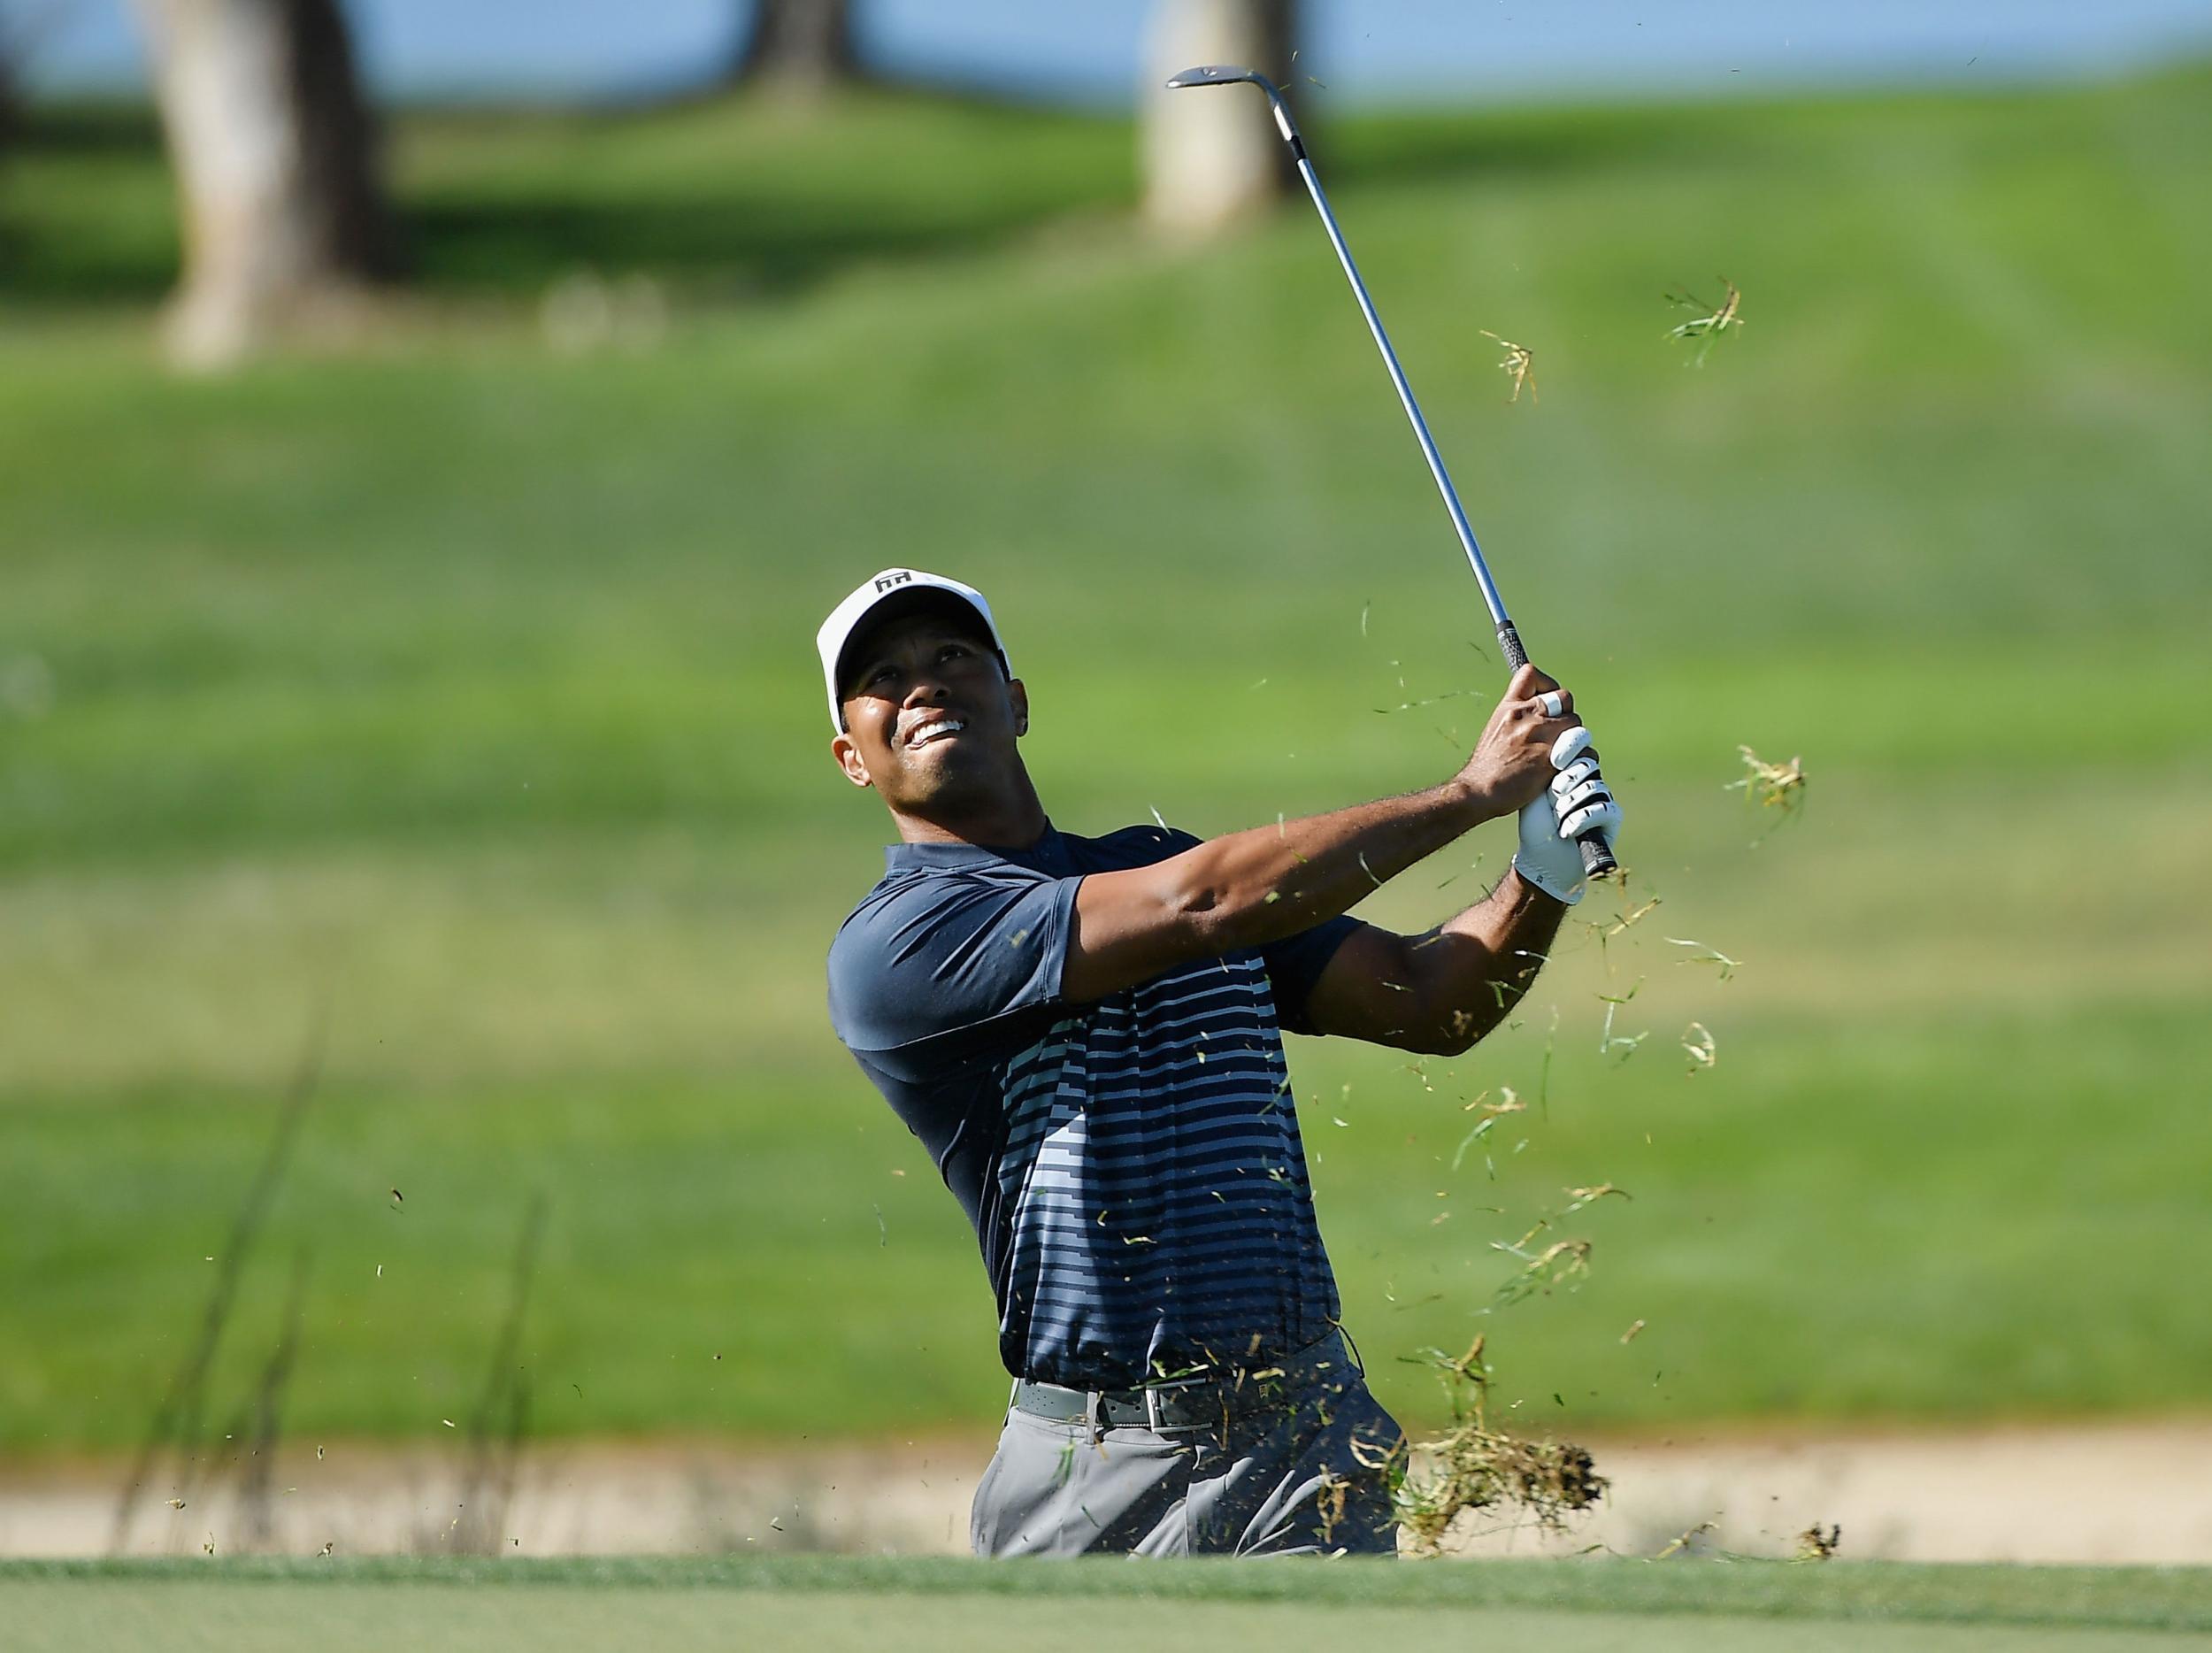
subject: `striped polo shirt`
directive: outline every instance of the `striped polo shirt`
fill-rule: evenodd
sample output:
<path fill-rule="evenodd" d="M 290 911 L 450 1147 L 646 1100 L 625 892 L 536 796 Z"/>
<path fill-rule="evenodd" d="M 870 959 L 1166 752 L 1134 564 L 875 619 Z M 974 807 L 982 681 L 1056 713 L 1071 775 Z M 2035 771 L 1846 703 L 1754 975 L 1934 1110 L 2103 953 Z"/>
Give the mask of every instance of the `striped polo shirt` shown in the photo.
<path fill-rule="evenodd" d="M 1306 995 L 1355 920 L 1337 918 L 1268 948 L 1199 960 L 1091 1003 L 1067 1003 L 1061 993 L 1077 887 L 1085 874 L 1146 865 L 1196 845 L 1197 838 L 1147 825 L 1092 840 L 1052 830 L 1022 850 L 961 844 L 902 844 L 888 849 L 886 876 L 841 927 L 829 955 L 829 1004 L 837 1034 L 934 1160 L 975 1227 L 998 1308 L 1002 1359 L 1012 1374 L 1080 1388 L 1119 1388 L 1197 1368 L 1263 1367 L 1328 1334 L 1339 1314 L 1339 1297 L 1317 1227 L 1279 1029 L 1303 1030 Z"/>

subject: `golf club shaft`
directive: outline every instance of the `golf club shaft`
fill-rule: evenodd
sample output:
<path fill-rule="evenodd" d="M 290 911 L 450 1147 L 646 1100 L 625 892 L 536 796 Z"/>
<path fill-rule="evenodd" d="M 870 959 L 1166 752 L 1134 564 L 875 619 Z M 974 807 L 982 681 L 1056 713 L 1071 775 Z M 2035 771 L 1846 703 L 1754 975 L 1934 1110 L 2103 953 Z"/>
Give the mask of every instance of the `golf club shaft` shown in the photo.
<path fill-rule="evenodd" d="M 1380 354 L 1461 542 L 1495 627 L 1501 648 L 1510 671 L 1525 665 L 1528 657 L 1502 599 L 1455 488 L 1300 137 L 1275 93 L 1270 94 L 1279 128 L 1290 147 L 1297 170 L 1315 205 Z M 1596 878 L 1613 873 L 1618 867 L 1601 834 L 1594 832 L 1578 840 L 1586 877 Z"/>
<path fill-rule="evenodd" d="M 1296 168 L 1313 202 L 1375 342 L 1462 545 L 1492 619 L 1509 669 L 1517 670 L 1528 660 L 1447 470 L 1302 143 L 1293 132 L 1291 139 Z"/>

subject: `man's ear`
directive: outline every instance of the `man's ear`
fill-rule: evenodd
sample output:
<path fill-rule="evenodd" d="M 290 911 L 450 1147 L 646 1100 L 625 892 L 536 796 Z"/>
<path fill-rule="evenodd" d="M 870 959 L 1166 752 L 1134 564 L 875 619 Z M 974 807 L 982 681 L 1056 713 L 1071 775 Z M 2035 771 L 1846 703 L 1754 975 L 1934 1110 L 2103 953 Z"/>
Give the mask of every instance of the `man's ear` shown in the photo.
<path fill-rule="evenodd" d="M 1029 709 L 1025 686 L 1019 679 L 1010 679 L 1008 686 L 1010 698 L 1014 714 L 1015 731 L 1018 736 L 1026 734 L 1029 725 Z"/>
<path fill-rule="evenodd" d="M 873 785 L 857 747 L 849 734 L 841 732 L 832 742 L 832 754 L 849 781 L 856 787 L 866 788 Z"/>

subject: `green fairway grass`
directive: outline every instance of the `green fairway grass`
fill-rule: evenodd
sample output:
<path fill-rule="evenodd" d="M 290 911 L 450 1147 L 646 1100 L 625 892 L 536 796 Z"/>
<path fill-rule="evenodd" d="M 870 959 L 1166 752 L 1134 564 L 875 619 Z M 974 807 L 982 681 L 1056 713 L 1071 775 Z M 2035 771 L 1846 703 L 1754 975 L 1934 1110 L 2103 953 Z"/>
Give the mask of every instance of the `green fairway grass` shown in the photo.
<path fill-rule="evenodd" d="M 137 1441 L 224 1267 L 242 1265 L 236 1312 L 215 1354 L 206 1429 L 228 1429 L 275 1346 L 294 1265 L 310 1282 L 283 1419 L 293 1434 L 439 1438 L 481 1392 L 530 1201 L 550 1200 L 524 1334 L 534 1431 L 809 1435 L 987 1426 L 1004 1394 L 974 1242 L 922 1153 L 834 1045 L 821 1005 L 828 936 L 880 868 L 881 809 L 835 776 L 810 638 L 836 597 L 885 564 L 942 568 L 990 591 L 1036 711 L 1030 762 L 1057 822 L 1089 833 L 1162 816 L 1206 834 L 1438 780 L 1457 765 L 1501 680 L 1475 593 L 1318 228 L 1297 211 L 1204 253 L 1150 246 L 1129 218 L 1132 135 L 1122 123 L 880 95 L 810 116 L 722 102 L 612 117 L 401 115 L 395 168 L 419 277 L 370 340 L 205 381 L 159 368 L 150 319 L 174 246 L 150 126 L 112 111 L 35 118 L 0 188 L 0 1452 L 51 1455 Z M 1291 1059 L 1348 1321 L 1390 1404 L 1433 1423 L 1441 1397 L 1410 1357 L 1488 1332 L 1504 1403 L 1561 1429 L 1718 1419 L 1947 1419 L 2204 1409 L 2212 1331 L 2185 1286 L 2212 1267 L 2208 811 L 2210 808 L 2212 315 L 2202 303 L 2212 77 L 2201 69 L 2082 90 L 1328 122 L 1315 152 L 1536 657 L 1574 686 L 1630 809 L 1631 894 L 1586 902 L 1514 1027 L 1450 1064 L 1297 1042 Z M 665 322 L 578 350 L 544 332 L 538 300 L 580 271 L 658 283 Z M 1510 853 L 1502 824 L 1402 879 L 1365 911 L 1416 927 L 1473 898 Z M 1486 1314 L 1517 1264 L 1496 1249 L 1600 1182 L 1624 1188 L 1542 1233 L 1592 1241 L 1589 1278 Z M 240 1259 L 227 1237 L 294 1072 L 319 1076 L 266 1227 Z M 1692 366 L 1662 291 L 1739 282 L 1747 325 Z M 1780 824 L 1731 792 L 1742 742 L 1812 774 L 1803 818 Z M 1486 327 L 1533 347 L 1542 401 L 1510 404 Z M 1473 1102 L 1526 1102 L 1472 1142 Z"/>
<path fill-rule="evenodd" d="M 316 1563 L 15 1565 L 0 1567 L 0 1603 L 27 1649 L 129 1643 L 231 1649 L 296 1645 L 303 1632 L 333 1647 L 593 1648 L 618 1639 L 672 1647 L 944 1648 L 1048 1643 L 1074 1648 L 1261 1649 L 1317 1638 L 1369 1638 L 1377 1645 L 1440 1649 L 1469 1641 L 1581 1649 L 1808 1648 L 1909 1653 L 1987 1647 L 2021 1653 L 2109 1647 L 2199 1647 L 2212 1626 L 2212 1574 L 2202 1569 L 1964 1567 L 1847 1564 L 1815 1568 L 1773 1564 L 1483 1563 L 1442 1567 L 1385 1563 L 1317 1565 L 1227 1562 L 1171 1568 L 1090 1563 L 1038 1568 L 950 1563 L 708 1561 L 452 1563 L 330 1560 Z"/>

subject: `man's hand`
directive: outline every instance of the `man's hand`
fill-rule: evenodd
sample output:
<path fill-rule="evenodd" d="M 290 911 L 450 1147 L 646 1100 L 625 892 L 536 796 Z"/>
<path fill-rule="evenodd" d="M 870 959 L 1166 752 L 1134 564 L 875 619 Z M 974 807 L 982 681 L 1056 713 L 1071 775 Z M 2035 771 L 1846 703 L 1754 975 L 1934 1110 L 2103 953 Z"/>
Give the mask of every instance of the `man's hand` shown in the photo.
<path fill-rule="evenodd" d="M 1456 782 L 1491 812 L 1519 810 L 1523 846 L 1514 869 L 1486 897 L 1417 939 L 1364 926 L 1342 943 L 1309 996 L 1308 1013 L 1317 1030 L 1425 1053 L 1459 1054 L 1502 1020 L 1526 990 L 1546 957 L 1565 905 L 1578 900 L 1584 878 L 1579 846 L 1563 830 L 1598 822 L 1609 832 L 1620 818 L 1567 692 L 1531 665 L 1518 670 Z"/>
<path fill-rule="evenodd" d="M 1571 906 L 1580 899 L 1586 877 L 1578 839 L 1586 832 L 1597 831 L 1609 847 L 1615 842 L 1624 814 L 1601 773 L 1587 728 L 1578 727 L 1562 735 L 1548 757 L 1556 772 L 1544 790 L 1519 811 L 1519 846 L 1512 865 L 1521 878 L 1551 897 Z"/>
<path fill-rule="evenodd" d="M 1514 673 L 1504 698 L 1494 711 L 1458 780 L 1489 803 L 1496 814 L 1517 811 L 1540 796 L 1557 771 L 1551 756 L 1556 742 L 1579 726 L 1570 693 L 1532 665 L 1525 665 Z"/>

